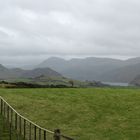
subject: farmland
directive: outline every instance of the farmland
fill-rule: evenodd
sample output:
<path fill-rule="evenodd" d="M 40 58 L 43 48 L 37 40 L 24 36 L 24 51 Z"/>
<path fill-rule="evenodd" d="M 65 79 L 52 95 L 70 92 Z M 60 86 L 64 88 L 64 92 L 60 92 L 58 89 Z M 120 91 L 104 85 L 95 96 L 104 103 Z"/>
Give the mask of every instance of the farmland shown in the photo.
<path fill-rule="evenodd" d="M 140 139 L 140 89 L 132 88 L 79 88 L 57 89 L 51 89 L 47 88 L 45 89 L 0 89 L 0 96 L 4 97 L 16 110 L 24 116 L 43 127 L 52 130 L 56 128 L 60 128 L 63 133 L 72 137 L 78 140 L 136 140 Z"/>

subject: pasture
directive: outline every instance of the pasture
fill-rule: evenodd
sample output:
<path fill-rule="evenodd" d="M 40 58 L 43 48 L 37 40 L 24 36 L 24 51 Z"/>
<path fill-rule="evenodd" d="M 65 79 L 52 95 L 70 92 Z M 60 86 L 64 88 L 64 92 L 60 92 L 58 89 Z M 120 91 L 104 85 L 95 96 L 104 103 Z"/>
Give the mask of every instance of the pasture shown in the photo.
<path fill-rule="evenodd" d="M 22 115 L 26 117 L 39 125 L 48 129 L 53 130 L 59 127 L 63 133 L 76 139 L 77 140 L 136 140 L 140 139 L 140 89 L 130 88 L 81 88 L 53 89 L 43 88 L 41 89 L 0 89 L 0 96 L 4 97 L 5 100 L 9 103 Z"/>

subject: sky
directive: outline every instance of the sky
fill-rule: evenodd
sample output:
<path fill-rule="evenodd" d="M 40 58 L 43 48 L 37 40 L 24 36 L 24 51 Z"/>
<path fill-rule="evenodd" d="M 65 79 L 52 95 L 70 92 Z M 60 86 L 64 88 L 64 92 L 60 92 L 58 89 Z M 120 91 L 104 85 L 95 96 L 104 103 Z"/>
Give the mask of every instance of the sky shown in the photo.
<path fill-rule="evenodd" d="M 63 58 L 80 57 L 94 56 L 99 57 L 111 57 L 121 59 L 140 56 L 140 0 L 4 0 L 0 0 L 0 63 L 7 65 L 26 65 L 35 64 L 39 63 L 45 59 L 52 56 L 58 56 Z"/>

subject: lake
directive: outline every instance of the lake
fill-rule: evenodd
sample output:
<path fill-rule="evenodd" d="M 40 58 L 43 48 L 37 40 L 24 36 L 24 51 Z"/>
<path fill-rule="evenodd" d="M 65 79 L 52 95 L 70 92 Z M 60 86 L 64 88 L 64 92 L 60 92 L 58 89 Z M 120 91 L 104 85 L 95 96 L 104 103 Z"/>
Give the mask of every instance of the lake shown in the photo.
<path fill-rule="evenodd" d="M 123 83 L 119 82 L 121 83 L 117 82 L 103 82 L 101 83 L 107 84 L 113 86 L 121 86 L 125 87 L 129 86 L 129 83 Z"/>

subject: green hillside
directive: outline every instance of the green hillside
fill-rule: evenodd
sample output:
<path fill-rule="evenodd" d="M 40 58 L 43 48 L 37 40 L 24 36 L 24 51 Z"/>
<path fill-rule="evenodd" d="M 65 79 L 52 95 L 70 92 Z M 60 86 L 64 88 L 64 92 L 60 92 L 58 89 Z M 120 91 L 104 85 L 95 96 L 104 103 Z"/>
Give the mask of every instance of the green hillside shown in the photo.
<path fill-rule="evenodd" d="M 11 105 L 23 115 L 28 118 L 45 128 L 52 130 L 56 128 L 60 128 L 64 134 L 68 135 L 78 140 L 136 140 L 140 139 L 140 89 L 130 89 L 123 88 L 125 89 L 113 88 L 87 88 L 85 89 L 0 89 L 0 95 L 4 97 Z"/>

